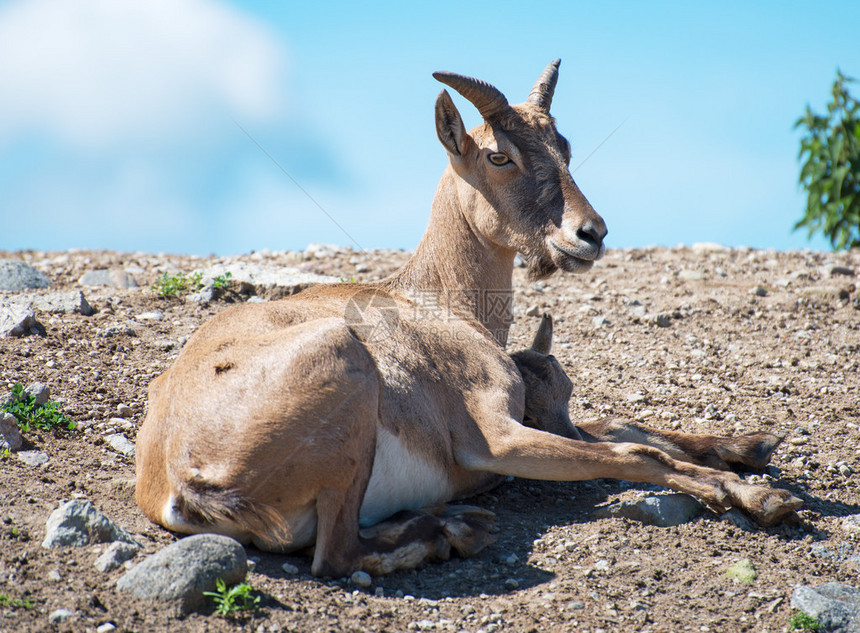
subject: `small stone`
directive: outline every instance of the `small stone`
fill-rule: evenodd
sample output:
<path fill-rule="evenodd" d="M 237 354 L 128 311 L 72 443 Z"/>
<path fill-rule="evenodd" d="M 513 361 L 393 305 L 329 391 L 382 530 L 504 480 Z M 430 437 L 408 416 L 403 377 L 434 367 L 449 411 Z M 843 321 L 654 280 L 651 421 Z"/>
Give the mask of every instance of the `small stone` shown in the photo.
<path fill-rule="evenodd" d="M 44 383 L 36 382 L 27 387 L 25 391 L 26 395 L 35 397 L 34 405 L 41 406 L 47 403 L 50 398 L 50 390 Z"/>
<path fill-rule="evenodd" d="M 353 584 L 359 587 L 364 588 L 369 588 L 372 584 L 372 577 L 366 572 L 359 570 L 351 575 L 350 579 Z"/>
<path fill-rule="evenodd" d="M 61 608 L 51 612 L 48 618 L 50 624 L 58 624 L 66 621 L 74 617 L 75 613 L 70 610 Z"/>
<path fill-rule="evenodd" d="M 384 597 L 384 588 L 380 586 L 377 586 L 374 591 L 374 595 L 377 597 Z"/>
<path fill-rule="evenodd" d="M 514 267 L 519 268 L 525 268 L 527 264 L 521 254 L 517 253 L 514 259 Z"/>
<path fill-rule="evenodd" d="M 117 541 L 113 543 L 99 556 L 93 565 L 101 572 L 106 573 L 120 567 L 127 561 L 133 559 L 141 548 L 134 544 Z"/>
<path fill-rule="evenodd" d="M 139 320 L 143 320 L 158 321 L 164 320 L 165 316 L 164 313 L 159 310 L 146 312 L 140 314 L 135 317 Z"/>
<path fill-rule="evenodd" d="M 846 464 L 839 464 L 838 468 L 841 475 L 846 478 L 850 477 L 854 472 L 852 468 Z"/>
<path fill-rule="evenodd" d="M 33 450 L 29 451 L 21 451 L 17 453 L 17 458 L 29 466 L 36 467 L 48 463 L 49 459 L 48 454 L 38 451 Z"/>
<path fill-rule="evenodd" d="M 567 604 L 567 608 L 571 610 L 581 610 L 585 609 L 585 604 L 581 602 L 577 601 L 572 601 Z"/>
<path fill-rule="evenodd" d="M 0 411 L 0 452 L 7 451 L 14 452 L 19 450 L 24 442 L 18 426 L 17 419 L 13 414 Z"/>
<path fill-rule="evenodd" d="M 526 311 L 526 315 L 532 317 L 536 317 L 540 316 L 544 313 L 537 304 L 533 304 L 528 307 Z"/>
<path fill-rule="evenodd" d="M 357 273 L 367 273 L 371 270 L 369 265 L 365 263 L 360 263 L 356 264 L 355 269 Z"/>
<path fill-rule="evenodd" d="M 116 451 L 128 457 L 133 458 L 135 454 L 135 447 L 134 443 L 127 439 L 123 433 L 115 433 L 104 436 L 104 441 L 112 448 Z"/>
<path fill-rule="evenodd" d="M 749 293 L 755 296 L 764 297 L 768 295 L 768 291 L 765 287 L 761 286 L 757 286 L 750 289 Z"/>
<path fill-rule="evenodd" d="M 728 578 L 740 583 L 749 584 L 753 583 L 757 579 L 757 574 L 751 562 L 747 559 L 742 559 L 726 569 L 725 576 Z"/>
<path fill-rule="evenodd" d="M 134 409 L 127 405 L 123 404 L 119 404 L 117 408 L 117 412 L 120 418 L 131 418 L 134 414 Z"/>
<path fill-rule="evenodd" d="M 290 563 L 283 563 L 281 568 L 285 574 L 291 575 L 295 575 L 299 573 L 299 569 L 297 566 Z"/>
<path fill-rule="evenodd" d="M 592 325 L 597 328 L 609 325 L 611 324 L 607 318 L 603 316 L 597 316 L 592 318 Z"/>
<path fill-rule="evenodd" d="M 49 580 L 53 582 L 59 582 L 63 579 L 61 575 L 58 571 L 54 570 L 50 570 L 47 574 L 48 581 Z"/>
<path fill-rule="evenodd" d="M 853 277 L 855 274 L 854 270 L 845 266 L 835 265 L 830 267 L 829 274 L 831 277 L 836 276 L 844 276 Z"/>
<path fill-rule="evenodd" d="M 512 553 L 505 558 L 505 563 L 508 565 L 515 565 L 519 560 L 516 554 Z"/>
<path fill-rule="evenodd" d="M 96 628 L 96 633 L 110 633 L 118 628 L 112 623 L 108 622 L 101 625 Z"/>
<path fill-rule="evenodd" d="M 516 579 L 512 578 L 509 578 L 505 580 L 505 587 L 509 590 L 513 590 L 519 588 L 519 583 Z"/>

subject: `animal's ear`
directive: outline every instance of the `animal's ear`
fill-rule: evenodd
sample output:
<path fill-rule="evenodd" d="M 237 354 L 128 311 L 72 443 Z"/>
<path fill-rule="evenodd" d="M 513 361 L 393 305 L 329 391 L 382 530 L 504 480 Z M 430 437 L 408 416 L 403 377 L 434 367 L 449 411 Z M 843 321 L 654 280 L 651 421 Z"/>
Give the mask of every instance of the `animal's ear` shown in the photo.
<path fill-rule="evenodd" d="M 534 340 L 531 347 L 532 350 L 544 355 L 550 354 L 552 345 L 553 331 L 553 322 L 550 314 L 544 314 L 542 318 Z"/>
<path fill-rule="evenodd" d="M 465 153 L 466 143 L 470 140 L 467 134 L 461 117 L 449 94 L 446 90 L 441 90 L 435 105 L 435 119 L 437 135 L 441 143 L 452 157 L 462 157 Z"/>

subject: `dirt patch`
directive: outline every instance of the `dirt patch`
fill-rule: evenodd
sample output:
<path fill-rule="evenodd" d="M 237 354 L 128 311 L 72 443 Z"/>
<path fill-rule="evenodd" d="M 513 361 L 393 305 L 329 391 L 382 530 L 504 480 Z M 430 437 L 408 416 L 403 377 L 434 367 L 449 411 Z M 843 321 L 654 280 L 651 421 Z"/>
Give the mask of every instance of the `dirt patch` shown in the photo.
<path fill-rule="evenodd" d="M 551 310 L 557 322 L 554 352 L 575 382 L 570 414 L 574 421 L 613 415 L 647 420 L 653 426 L 722 434 L 763 429 L 788 436 L 761 477 L 806 499 L 799 524 L 746 531 L 709 513 L 681 526 L 663 529 L 616 518 L 592 519 L 595 506 L 654 493 L 655 488 L 610 480 L 579 483 L 512 481 L 471 501 L 498 513 L 499 541 L 475 559 L 451 561 L 375 579 L 372 588 L 360 591 L 345 580 L 325 581 L 310 577 L 308 558 L 248 552 L 258 562 L 248 581 L 263 595 L 259 613 L 237 623 L 247 631 L 598 631 L 779 631 L 787 625 L 792 587 L 835 580 L 857 585 L 860 544 L 841 524 L 841 517 L 860 513 L 860 447 L 860 291 L 837 265 L 860 272 L 860 253 L 830 254 L 698 248 L 614 250 L 587 275 L 554 277 L 537 284 L 527 283 L 523 269 L 515 269 L 516 319 L 509 348 L 526 347 L 539 320 L 526 314 Z M 109 621 L 120 631 L 233 631 L 237 624 L 206 613 L 176 619 L 165 610 L 118 595 L 112 586 L 123 570 L 102 574 L 92 565 L 105 546 L 54 550 L 40 548 L 46 518 L 59 503 L 84 496 L 154 552 L 176 537 L 145 520 L 132 501 L 133 461 L 112 449 L 102 438 L 118 431 L 133 440 L 145 413 L 147 384 L 170 364 L 195 328 L 228 305 L 159 298 L 148 288 L 162 272 L 201 269 L 226 259 L 80 251 L 64 253 L 0 252 L 0 257 L 22 258 L 50 276 L 54 290 L 83 290 L 95 315 L 36 313 L 48 335 L 0 339 L 0 392 L 17 383 L 44 382 L 79 426 L 72 434 L 30 431 L 25 448 L 48 454 L 48 464 L 28 467 L 14 455 L 0 457 L 0 596 L 0 631 L 91 630 Z M 258 253 L 234 259 L 292 266 L 360 282 L 384 276 L 406 261 L 406 251 L 342 252 L 310 261 L 295 253 Z M 130 269 L 141 289 L 84 288 L 76 281 L 90 269 Z M 757 573 L 753 584 L 734 583 L 723 572 L 741 559 L 748 559 Z M 48 614 L 60 608 L 73 610 L 76 617 L 56 626 L 48 623 Z M 119 404 L 131 407 L 125 422 L 117 419 Z M 282 571 L 285 561 L 299 567 L 296 575 Z"/>

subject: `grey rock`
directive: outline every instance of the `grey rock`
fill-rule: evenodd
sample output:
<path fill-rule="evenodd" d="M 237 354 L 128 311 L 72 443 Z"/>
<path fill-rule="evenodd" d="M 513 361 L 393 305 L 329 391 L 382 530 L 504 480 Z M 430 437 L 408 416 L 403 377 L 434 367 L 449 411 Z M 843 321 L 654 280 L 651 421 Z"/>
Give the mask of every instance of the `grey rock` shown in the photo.
<path fill-rule="evenodd" d="M 299 573 L 299 568 L 291 563 L 284 563 L 281 567 L 284 572 L 289 575 L 295 575 Z"/>
<path fill-rule="evenodd" d="M 81 547 L 93 543 L 100 543 L 120 541 L 139 546 L 141 545 L 127 532 L 96 509 L 90 501 L 83 499 L 75 499 L 64 504 L 52 512 L 46 524 L 46 535 L 41 547 L 46 549 L 65 546 Z"/>
<path fill-rule="evenodd" d="M 365 263 L 359 263 L 355 265 L 355 269 L 357 273 L 367 273 L 371 271 L 371 269 L 369 265 Z"/>
<path fill-rule="evenodd" d="M 154 310 L 156 311 L 152 311 L 139 314 L 136 318 L 139 320 L 160 321 L 165 319 L 164 313 L 158 310 Z"/>
<path fill-rule="evenodd" d="M 537 304 L 533 304 L 528 307 L 526 311 L 526 315 L 533 317 L 541 316 L 543 312 Z"/>
<path fill-rule="evenodd" d="M 61 575 L 58 571 L 54 570 L 50 570 L 47 575 L 48 580 L 52 581 L 53 582 L 59 582 L 63 579 Z"/>
<path fill-rule="evenodd" d="M 679 525 L 687 522 L 699 515 L 703 509 L 702 504 L 691 496 L 678 493 L 650 497 L 638 502 L 623 502 L 599 509 L 593 515 L 598 518 L 622 517 L 642 522 L 646 524 L 664 527 Z"/>
<path fill-rule="evenodd" d="M 801 585 L 795 586 L 791 600 L 791 606 L 818 620 L 824 629 L 830 633 L 860 633 L 860 589 L 837 582 L 829 582 L 816 587 Z"/>
<path fill-rule="evenodd" d="M 111 622 L 108 622 L 101 625 L 96 628 L 96 633 L 111 633 L 116 630 L 117 627 Z"/>
<path fill-rule="evenodd" d="M 728 521 L 732 523 L 741 530 L 751 532 L 758 531 L 756 524 L 741 511 L 736 508 L 732 508 L 720 517 L 723 521 Z"/>
<path fill-rule="evenodd" d="M 339 278 L 304 272 L 295 268 L 239 262 L 227 264 L 219 264 L 200 271 L 204 288 L 199 295 L 203 295 L 206 289 L 212 289 L 216 277 L 224 277 L 231 273 L 226 285 L 230 290 L 241 295 L 261 297 L 265 299 L 274 300 L 289 296 L 311 286 L 322 283 L 339 283 Z"/>
<path fill-rule="evenodd" d="M 527 265 L 525 260 L 521 254 L 517 253 L 515 256 L 514 261 L 514 267 L 519 268 L 525 268 Z"/>
<path fill-rule="evenodd" d="M 80 285 L 93 286 L 107 286 L 117 288 L 134 288 L 138 287 L 136 280 L 126 271 L 118 269 L 97 269 L 85 273 L 79 280 Z"/>
<path fill-rule="evenodd" d="M 764 297 L 768 295 L 768 289 L 762 286 L 756 286 L 750 289 L 749 293 L 755 296 Z"/>
<path fill-rule="evenodd" d="M 49 461 L 48 455 L 39 451 L 21 451 L 17 453 L 18 459 L 30 466 L 35 467 L 45 464 Z"/>
<path fill-rule="evenodd" d="M 228 585 L 241 582 L 247 573 L 247 558 L 244 548 L 235 540 L 226 536 L 211 534 L 200 534 L 181 539 L 139 563 L 117 581 L 117 590 L 130 592 L 137 598 L 171 603 L 181 613 L 187 613 L 205 604 L 203 592 L 215 589 L 217 579 L 222 578 Z"/>
<path fill-rule="evenodd" d="M 125 562 L 135 557 L 141 548 L 134 544 L 118 541 L 113 543 L 99 556 L 94 565 L 98 570 L 104 573 L 111 571 L 119 567 Z"/>
<path fill-rule="evenodd" d="M 850 534 L 856 534 L 860 535 L 860 514 L 855 514 L 843 518 L 840 523 L 840 526 L 843 531 Z"/>
<path fill-rule="evenodd" d="M 353 584 L 359 587 L 364 588 L 369 588 L 372 584 L 372 577 L 366 572 L 360 570 L 353 573 L 350 579 Z"/>
<path fill-rule="evenodd" d="M 25 393 L 35 398 L 34 405 L 41 406 L 47 403 L 50 398 L 50 389 L 43 383 L 37 382 L 31 384 L 26 388 Z"/>
<path fill-rule="evenodd" d="M 597 328 L 603 327 L 611 324 L 607 318 L 603 316 L 596 316 L 592 318 L 592 325 Z"/>
<path fill-rule="evenodd" d="M 13 414 L 5 412 L 0 412 L 0 451 L 8 451 L 12 452 L 17 451 L 21 448 L 23 441 L 17 422 L 17 418 Z"/>
<path fill-rule="evenodd" d="M 851 277 L 855 276 L 854 270 L 848 267 L 839 265 L 831 266 L 828 272 L 831 277 L 836 276 L 847 276 Z"/>
<path fill-rule="evenodd" d="M 0 262 L 0 290 L 16 292 L 32 289 L 36 289 L 47 288 L 50 284 L 49 278 L 44 274 L 23 261 L 14 259 L 2 259 Z"/>
<path fill-rule="evenodd" d="M 54 624 L 58 624 L 66 621 L 71 619 L 75 617 L 75 613 L 70 610 L 61 608 L 54 611 L 50 613 L 48 617 L 49 623 Z"/>
<path fill-rule="evenodd" d="M 131 418 L 134 414 L 134 409 L 126 404 L 119 404 L 117 407 L 117 414 L 122 418 Z"/>
<path fill-rule="evenodd" d="M 20 306 L 24 308 L 55 314 L 63 314 L 78 313 L 87 316 L 93 315 L 94 311 L 81 291 L 71 291 L 69 292 L 55 292 L 44 294 L 25 293 L 11 298 L 7 304 Z"/>
<path fill-rule="evenodd" d="M 116 433 L 114 434 L 106 435 L 103 439 L 109 446 L 118 452 L 128 457 L 133 458 L 135 455 L 135 444 L 129 440 L 121 433 Z"/>
<path fill-rule="evenodd" d="M 38 322 L 32 309 L 12 303 L 7 303 L 0 306 L 0 337 L 12 336 L 17 337 L 33 334 L 45 335 L 46 331 L 43 325 Z"/>

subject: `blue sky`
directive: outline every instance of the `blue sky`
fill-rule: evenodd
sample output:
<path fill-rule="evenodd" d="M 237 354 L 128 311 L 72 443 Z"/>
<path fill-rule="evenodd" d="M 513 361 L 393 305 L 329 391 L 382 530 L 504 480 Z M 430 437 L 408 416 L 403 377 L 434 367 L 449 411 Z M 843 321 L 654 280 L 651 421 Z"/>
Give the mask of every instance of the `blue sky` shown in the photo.
<path fill-rule="evenodd" d="M 807 104 L 823 110 L 838 65 L 848 75 L 860 75 L 860 50 L 856 36 L 860 4 L 852 2 L 671 3 L 667 2 L 543 3 L 381 2 L 317 3 L 204 0 L 6 0 L 0 10 L 0 249 L 106 248 L 133 251 L 233 254 L 263 249 L 302 249 L 311 241 L 364 247 L 413 248 L 425 229 L 433 193 L 446 160 L 433 128 L 433 104 L 441 87 L 430 73 L 448 69 L 491 81 L 515 103 L 523 100 L 543 67 L 557 56 L 563 60 L 553 108 L 560 130 L 573 142 L 575 167 L 620 124 L 625 123 L 573 176 L 608 224 L 610 247 L 688 244 L 705 241 L 765 248 L 828 248 L 825 240 L 790 230 L 802 212 L 804 197 L 796 184 L 798 133 L 791 128 Z M 240 124 L 347 232 L 342 232 L 235 124 Z M 466 101 L 454 97 L 469 128 L 479 117 Z"/>

